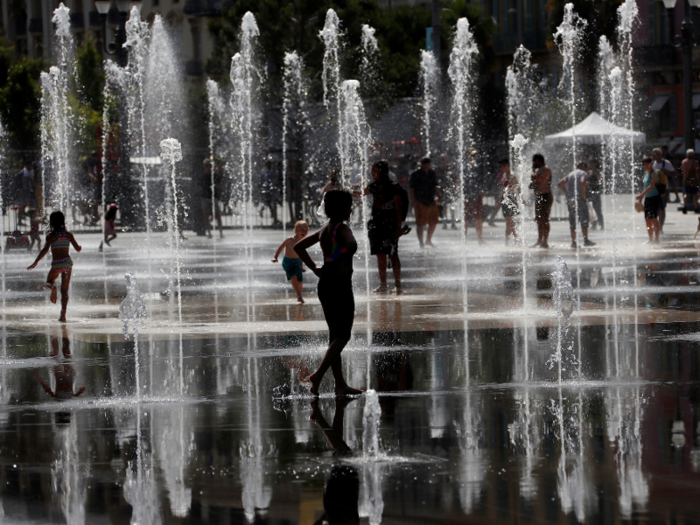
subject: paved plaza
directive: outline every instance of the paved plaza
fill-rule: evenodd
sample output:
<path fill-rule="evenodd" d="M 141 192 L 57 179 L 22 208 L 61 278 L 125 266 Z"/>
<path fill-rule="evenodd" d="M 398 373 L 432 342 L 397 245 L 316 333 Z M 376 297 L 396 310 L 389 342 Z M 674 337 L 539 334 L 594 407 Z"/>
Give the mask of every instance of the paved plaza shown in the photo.
<path fill-rule="evenodd" d="M 355 262 L 356 315 L 352 339 L 342 356 L 349 385 L 377 391 L 380 406 L 378 455 L 363 452 L 367 397 L 334 399 L 329 377 L 317 402 L 298 381 L 319 364 L 327 341 L 326 324 L 315 292 L 316 276 L 305 272 L 305 305 L 299 306 L 280 266 L 270 262 L 282 238 L 281 230 L 226 230 L 223 240 L 188 235 L 179 257 L 170 250 L 164 233 L 123 233 L 101 254 L 98 234 L 75 235 L 84 250 L 76 255 L 67 324 L 58 324 L 59 306 L 50 304 L 43 285 L 48 263 L 26 272 L 34 256 L 21 251 L 5 253 L 0 370 L 0 523 L 17 524 L 216 524 L 415 523 L 697 523 L 700 492 L 700 259 L 696 217 L 670 210 L 661 246 L 647 245 L 642 216 L 631 211 L 631 197 L 624 196 L 607 219 L 607 230 L 589 233 L 596 247 L 571 250 L 567 221 L 554 222 L 549 250 L 504 246 L 504 223 L 485 227 L 485 244 L 479 246 L 471 227 L 465 247 L 457 230 L 438 228 L 434 241 L 438 247 L 421 251 L 414 233 L 401 240 L 405 295 L 369 294 L 378 283 L 376 261 L 365 256 L 362 227 L 353 227 L 361 247 Z M 125 272 L 135 274 L 149 311 L 137 339 L 125 340 L 118 307 L 126 295 Z M 575 292 L 565 305 L 557 305 L 562 284 L 554 274 L 559 255 L 567 265 Z M 181 296 L 172 273 L 179 258 L 181 265 Z M 526 244 L 535 243 L 534 226 L 528 221 Z"/>

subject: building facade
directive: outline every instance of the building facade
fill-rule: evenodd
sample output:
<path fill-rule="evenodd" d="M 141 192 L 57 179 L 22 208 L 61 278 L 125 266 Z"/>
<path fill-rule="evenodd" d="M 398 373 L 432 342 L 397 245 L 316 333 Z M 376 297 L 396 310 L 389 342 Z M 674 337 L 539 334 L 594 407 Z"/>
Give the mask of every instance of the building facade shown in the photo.
<path fill-rule="evenodd" d="M 44 58 L 52 62 L 52 43 L 54 36 L 54 29 L 51 20 L 55 9 L 63 2 L 71 11 L 71 22 L 75 37 L 76 44 L 80 45 L 88 35 L 93 39 L 100 53 L 104 54 L 104 30 L 93 0 L 2 0 L 2 8 L 0 12 L 3 35 L 8 43 L 15 46 L 18 53 L 34 58 Z M 191 77 L 201 77 L 204 73 L 204 63 L 215 45 L 207 29 L 207 23 L 210 18 L 219 15 L 222 9 L 232 2 L 217 0 L 143 0 L 141 8 L 142 17 L 151 22 L 157 13 L 162 16 L 165 24 L 173 33 L 173 40 L 181 56 L 186 74 Z M 111 43 L 120 17 L 114 1 L 107 20 L 107 41 Z"/>

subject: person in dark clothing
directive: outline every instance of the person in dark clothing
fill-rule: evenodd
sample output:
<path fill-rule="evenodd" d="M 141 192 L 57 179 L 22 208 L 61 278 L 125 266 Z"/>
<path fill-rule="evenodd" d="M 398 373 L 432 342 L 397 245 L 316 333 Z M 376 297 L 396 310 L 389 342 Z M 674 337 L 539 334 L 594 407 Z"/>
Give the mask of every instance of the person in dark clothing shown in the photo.
<path fill-rule="evenodd" d="M 424 226 L 427 226 L 426 244 L 433 247 L 432 237 L 439 221 L 439 213 L 437 204 L 440 199 L 440 192 L 436 173 L 431 168 L 431 163 L 430 158 L 426 157 L 421 160 L 421 168 L 410 174 L 409 184 L 411 200 L 413 205 L 416 222 L 416 230 L 421 248 L 424 248 L 423 235 Z"/>
<path fill-rule="evenodd" d="M 398 240 L 402 233 L 402 206 L 399 186 L 389 178 L 389 166 L 386 160 L 379 160 L 372 165 L 371 172 L 374 182 L 367 186 L 361 195 L 372 195 L 373 199 L 371 211 L 371 218 L 368 224 L 368 233 L 370 244 L 370 253 L 377 256 L 380 284 L 373 292 L 377 293 L 387 293 L 387 267 L 392 268 L 395 282 L 395 293 L 402 294 L 401 279 L 401 264 L 398 253 Z"/>
<path fill-rule="evenodd" d="M 363 391 L 348 386 L 342 374 L 341 353 L 351 336 L 355 307 L 352 286 L 352 258 L 357 249 L 357 243 L 349 226 L 344 223 L 349 220 L 352 210 L 352 195 L 346 190 L 331 190 L 324 195 L 325 213 L 330 219 L 322 229 L 298 242 L 294 247 L 301 260 L 319 277 L 318 294 L 329 329 L 329 346 L 317 371 L 308 377 L 307 382 L 311 384 L 310 390 L 313 395 L 318 396 L 318 390 L 322 379 L 326 371 L 331 367 L 335 382 L 335 396 L 358 395 Z M 306 250 L 320 241 L 325 263 L 319 269 Z"/>

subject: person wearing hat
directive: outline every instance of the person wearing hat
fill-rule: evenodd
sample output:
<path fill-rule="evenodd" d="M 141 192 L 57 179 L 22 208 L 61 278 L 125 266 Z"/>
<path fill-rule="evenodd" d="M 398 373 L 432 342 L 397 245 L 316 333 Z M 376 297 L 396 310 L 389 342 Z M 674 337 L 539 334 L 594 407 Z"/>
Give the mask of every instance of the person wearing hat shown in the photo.
<path fill-rule="evenodd" d="M 438 203 L 440 199 L 440 191 L 438 186 L 437 175 L 431 168 L 431 159 L 425 156 L 421 161 L 421 167 L 415 171 L 410 175 L 409 182 L 410 196 L 414 211 L 418 238 L 421 248 L 424 248 L 424 227 L 428 226 L 425 242 L 428 246 L 434 246 L 432 242 L 432 238 L 439 220 Z"/>

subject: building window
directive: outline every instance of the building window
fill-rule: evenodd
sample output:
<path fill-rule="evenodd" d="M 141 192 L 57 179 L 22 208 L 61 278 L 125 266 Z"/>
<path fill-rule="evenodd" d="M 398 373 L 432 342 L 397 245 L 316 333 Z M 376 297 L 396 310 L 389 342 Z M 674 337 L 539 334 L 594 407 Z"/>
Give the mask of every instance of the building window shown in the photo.
<path fill-rule="evenodd" d="M 677 115 L 678 115 L 677 98 L 674 93 L 665 93 L 663 94 L 655 94 L 651 101 L 650 111 L 654 126 L 659 133 L 664 133 L 675 132 L 678 126 Z"/>

